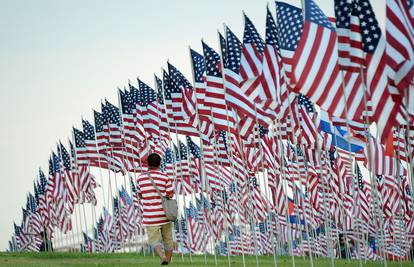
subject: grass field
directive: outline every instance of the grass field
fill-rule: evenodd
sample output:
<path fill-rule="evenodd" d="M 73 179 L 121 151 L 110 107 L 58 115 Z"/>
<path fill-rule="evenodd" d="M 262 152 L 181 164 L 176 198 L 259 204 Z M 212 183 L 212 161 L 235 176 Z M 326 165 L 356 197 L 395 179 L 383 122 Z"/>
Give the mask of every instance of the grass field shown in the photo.
<path fill-rule="evenodd" d="M 93 254 L 93 255 L 77 253 L 0 253 L 0 266 L 92 266 L 141 266 L 145 267 L 160 266 L 158 259 L 150 255 L 145 256 L 131 253 L 101 254 Z M 203 266 L 215 266 L 214 257 L 208 255 L 206 265 L 204 256 L 192 256 L 192 263 L 188 256 L 184 256 L 184 262 L 180 256 L 176 256 L 173 262 L 168 266 L 192 266 L 196 267 Z M 274 266 L 273 257 L 269 256 L 261 256 L 259 259 L 260 266 Z M 293 266 L 290 258 L 286 257 L 277 257 L 277 267 Z M 335 266 L 358 266 L 358 261 L 335 260 Z M 331 266 L 331 261 L 328 259 L 317 259 L 313 261 L 315 267 Z M 296 266 L 310 266 L 310 259 L 295 258 Z M 243 266 L 241 255 L 236 257 L 231 257 L 231 266 Z M 228 262 L 227 257 L 217 257 L 218 266 L 228 266 Z M 387 266 L 414 266 L 414 263 L 410 263 L 388 262 Z M 256 266 L 255 257 L 246 257 L 246 266 Z M 366 262 L 362 261 L 363 266 L 383 266 L 383 262 Z"/>

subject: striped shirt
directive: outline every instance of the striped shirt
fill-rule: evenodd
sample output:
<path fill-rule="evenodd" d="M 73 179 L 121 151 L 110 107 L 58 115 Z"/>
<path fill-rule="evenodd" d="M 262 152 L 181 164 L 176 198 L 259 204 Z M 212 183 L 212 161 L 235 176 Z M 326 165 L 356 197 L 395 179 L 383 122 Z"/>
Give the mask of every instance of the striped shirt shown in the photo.
<path fill-rule="evenodd" d="M 141 198 L 141 203 L 143 207 L 143 226 L 153 226 L 162 225 L 170 222 L 166 218 L 162 205 L 162 200 L 154 186 L 153 186 L 148 174 L 149 173 L 142 173 L 137 179 L 137 187 L 138 193 Z M 159 189 L 162 195 L 173 195 L 173 181 L 167 176 L 159 170 L 149 170 L 150 176 L 154 181 L 155 184 Z"/>

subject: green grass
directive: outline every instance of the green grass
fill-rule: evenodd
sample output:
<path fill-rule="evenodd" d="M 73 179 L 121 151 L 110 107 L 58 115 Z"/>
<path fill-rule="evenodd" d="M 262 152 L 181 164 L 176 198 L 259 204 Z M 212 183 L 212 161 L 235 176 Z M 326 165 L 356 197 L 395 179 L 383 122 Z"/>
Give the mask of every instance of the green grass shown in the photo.
<path fill-rule="evenodd" d="M 132 253 L 123 253 L 109 254 L 105 253 L 99 254 L 65 253 L 0 253 L 0 266 L 92 266 L 141 266 L 145 267 L 160 266 L 159 260 L 151 255 L 144 256 Z M 192 266 L 196 267 L 203 266 L 215 266 L 214 256 L 207 256 L 207 263 L 206 265 L 204 256 L 192 256 L 192 263 L 189 256 L 185 256 L 183 261 L 181 257 L 176 254 L 170 266 Z M 274 266 L 273 256 L 259 256 L 259 262 L 260 266 Z M 277 267 L 292 266 L 291 258 L 287 257 L 277 257 Z M 358 261 L 335 260 L 335 266 L 358 266 Z M 330 259 L 319 259 L 314 260 L 314 267 L 332 266 Z M 307 258 L 295 258 L 296 267 L 306 266 L 310 266 L 310 260 Z M 243 266 L 242 256 L 230 257 L 231 262 L 231 266 Z M 220 256 L 217 259 L 218 266 L 228 266 L 228 258 Z M 246 258 L 246 266 L 256 266 L 256 262 L 255 257 L 250 256 Z M 414 266 L 414 263 L 402 263 L 402 265 L 398 262 L 388 262 L 387 266 Z M 366 262 L 362 261 L 363 266 L 382 266 L 384 262 Z"/>

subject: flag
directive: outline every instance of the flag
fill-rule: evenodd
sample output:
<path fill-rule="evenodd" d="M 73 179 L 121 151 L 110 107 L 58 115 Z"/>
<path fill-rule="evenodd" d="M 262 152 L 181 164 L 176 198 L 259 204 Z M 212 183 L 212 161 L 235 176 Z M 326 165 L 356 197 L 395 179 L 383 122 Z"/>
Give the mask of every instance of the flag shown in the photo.
<path fill-rule="evenodd" d="M 252 22 L 245 13 L 244 16 L 244 21 L 245 23 L 243 37 L 243 43 L 241 49 L 240 69 L 241 83 L 240 81 L 241 89 L 248 98 L 261 106 L 266 99 L 271 99 L 272 96 L 270 92 L 264 90 L 262 86 L 260 77 L 262 72 L 262 67 L 264 48 L 264 42 L 260 36 Z"/>
<path fill-rule="evenodd" d="M 323 109 L 335 115 L 341 115 L 344 108 L 342 86 L 342 78 L 340 74 L 338 62 L 338 51 L 336 39 L 337 35 L 333 26 L 326 16 L 312 0 L 305 0 L 305 19 L 303 23 L 302 9 L 280 2 L 276 2 L 276 6 L 278 31 L 278 39 L 280 43 L 280 49 L 283 65 L 286 71 L 287 81 L 293 90 L 308 96 L 311 101 L 317 104 Z"/>
<path fill-rule="evenodd" d="M 359 0 L 354 2 L 356 6 L 353 6 L 351 16 L 357 18 L 359 23 L 362 42 L 362 48 L 364 52 L 364 63 L 363 63 L 366 86 L 369 93 L 372 106 L 372 121 L 376 122 L 380 140 L 384 141 L 391 132 L 392 128 L 396 123 L 399 115 L 402 111 L 400 110 L 401 106 L 393 98 L 392 93 L 393 89 L 389 81 L 389 70 L 387 66 L 386 42 L 369 0 Z"/>
<path fill-rule="evenodd" d="M 243 127 L 248 129 L 244 130 L 247 134 L 251 134 L 252 128 L 257 122 L 262 125 L 267 126 L 269 125 L 273 114 L 269 114 L 264 111 L 258 106 L 256 106 L 252 100 L 242 91 L 241 86 L 242 79 L 240 75 L 241 43 L 235 34 L 226 26 L 226 39 L 220 37 L 221 50 L 223 57 L 223 68 L 225 92 L 225 97 L 227 105 L 235 110 L 240 118 L 247 116 L 251 118 L 250 123 Z"/>
<path fill-rule="evenodd" d="M 234 120 L 233 116 L 232 111 L 228 109 L 225 99 L 225 93 L 223 77 L 221 67 L 222 64 L 220 59 L 220 55 L 204 42 L 202 42 L 206 71 L 206 90 L 204 104 L 206 108 L 210 108 L 211 112 L 211 118 L 213 119 L 216 129 L 224 130 L 226 131 L 234 129 Z"/>
<path fill-rule="evenodd" d="M 413 83 L 414 69 L 414 24 L 413 15 L 410 11 L 414 10 L 413 1 L 403 0 L 386 0 L 386 51 L 388 58 L 388 64 L 393 71 L 391 78 L 394 84 L 399 90 L 399 95 L 404 96 L 404 90 L 409 90 L 409 84 Z"/>

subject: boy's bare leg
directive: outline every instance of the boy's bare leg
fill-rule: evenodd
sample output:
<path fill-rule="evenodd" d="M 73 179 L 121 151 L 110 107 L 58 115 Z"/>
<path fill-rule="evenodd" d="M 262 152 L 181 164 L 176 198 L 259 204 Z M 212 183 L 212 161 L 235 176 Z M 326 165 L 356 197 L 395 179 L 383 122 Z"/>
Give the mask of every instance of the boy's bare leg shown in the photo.
<path fill-rule="evenodd" d="M 154 249 L 155 251 L 163 262 L 166 261 L 167 261 L 166 255 L 165 255 L 161 246 L 162 245 L 157 244 L 159 245 L 154 246 Z"/>
<path fill-rule="evenodd" d="M 172 254 L 173 256 L 173 251 L 166 251 L 165 254 L 166 260 L 169 264 L 171 262 Z"/>

